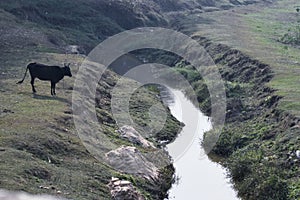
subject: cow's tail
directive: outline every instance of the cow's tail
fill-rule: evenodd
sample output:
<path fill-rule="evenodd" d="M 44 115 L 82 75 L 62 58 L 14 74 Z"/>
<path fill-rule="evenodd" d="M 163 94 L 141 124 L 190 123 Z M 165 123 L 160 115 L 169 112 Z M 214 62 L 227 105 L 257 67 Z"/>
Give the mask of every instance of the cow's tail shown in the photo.
<path fill-rule="evenodd" d="M 23 79 L 20 81 L 16 83 L 18 84 L 22 84 L 27 74 L 28 69 L 28 65 L 26 68 L 26 69 Z"/>

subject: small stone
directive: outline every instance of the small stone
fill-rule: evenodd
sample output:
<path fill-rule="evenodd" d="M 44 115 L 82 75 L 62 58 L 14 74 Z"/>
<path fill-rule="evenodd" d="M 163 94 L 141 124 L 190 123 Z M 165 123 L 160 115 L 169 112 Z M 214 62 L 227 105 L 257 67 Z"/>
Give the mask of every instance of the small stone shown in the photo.
<path fill-rule="evenodd" d="M 122 180 L 120 183 L 121 186 L 130 185 L 132 183 L 130 181 Z"/>
<path fill-rule="evenodd" d="M 300 150 L 297 150 L 296 152 L 296 156 L 299 160 L 300 158 Z"/>
<path fill-rule="evenodd" d="M 40 189 L 45 189 L 49 190 L 51 188 L 47 186 L 39 186 Z"/>
<path fill-rule="evenodd" d="M 119 178 L 115 178 L 113 176 L 109 184 L 107 185 L 109 186 L 112 199 L 113 200 L 128 199 L 145 200 L 144 196 L 138 192 L 131 182 L 126 180 L 120 180 Z"/>
<path fill-rule="evenodd" d="M 4 108 L 3 113 L 14 113 L 14 112 L 8 109 L 5 109 Z"/>
<path fill-rule="evenodd" d="M 112 177 L 111 182 L 114 182 L 119 180 L 119 178 Z"/>
<path fill-rule="evenodd" d="M 121 182 L 120 180 L 113 182 L 114 187 L 115 186 L 119 186 Z"/>

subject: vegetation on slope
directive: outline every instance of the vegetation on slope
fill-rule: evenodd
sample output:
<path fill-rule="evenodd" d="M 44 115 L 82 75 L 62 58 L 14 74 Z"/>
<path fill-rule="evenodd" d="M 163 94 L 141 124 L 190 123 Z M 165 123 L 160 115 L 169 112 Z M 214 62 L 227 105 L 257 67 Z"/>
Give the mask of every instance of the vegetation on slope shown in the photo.
<path fill-rule="evenodd" d="M 104 163 L 100 162 L 89 154 L 78 137 L 73 123 L 71 107 L 72 79 L 66 79 L 58 85 L 57 91 L 58 97 L 51 97 L 49 93 L 50 87 L 48 83 L 37 81 L 36 85 L 38 91 L 37 95 L 32 96 L 29 82 L 26 78 L 26 83 L 20 86 L 14 84 L 18 79 L 1 79 L 1 116 L 0 155 L 2 162 L 0 166 L 1 176 L 0 187 L 11 190 L 22 190 L 32 193 L 42 193 L 59 194 L 68 198 L 77 199 L 111 199 L 107 185 L 112 176 L 131 181 L 148 199 L 160 199 L 164 197 L 173 180 L 173 173 L 174 169 L 170 166 L 162 170 L 161 179 L 155 183 L 151 181 L 118 172 Z M 106 76 L 100 83 L 98 90 L 102 91 L 101 96 L 96 99 L 97 105 L 97 115 L 106 132 L 115 144 L 124 145 L 130 145 L 130 143 L 123 141 L 115 132 L 118 128 L 110 112 L 110 91 L 113 87 L 108 84 L 115 84 L 118 79 L 117 75 L 108 71 Z M 136 123 L 142 125 L 147 117 L 148 110 L 142 106 L 136 107 L 135 105 L 153 105 L 162 102 L 156 97 L 157 93 L 151 92 L 144 87 L 136 91 L 140 94 L 131 98 L 134 107 L 131 112 L 134 119 L 140 119 Z M 181 126 L 179 122 L 169 114 L 168 119 L 168 125 L 158 133 L 158 137 L 150 139 L 157 142 L 161 136 L 172 137 L 169 133 L 176 134 Z M 60 62 L 65 59 L 65 55 L 55 54 L 43 54 L 38 60 L 51 59 L 52 63 Z M 74 62 L 72 68 L 75 76 L 77 67 L 83 59 L 79 56 L 73 56 L 68 58 Z M 127 87 L 135 83 L 128 80 Z"/>
<path fill-rule="evenodd" d="M 219 140 L 212 153 L 220 156 L 224 165 L 228 167 L 240 196 L 244 199 L 300 199 L 299 176 L 299 160 L 295 155 L 295 151 L 300 149 L 299 142 L 299 83 L 299 50 L 295 45 L 283 44 L 279 40 L 297 20 L 298 13 L 296 11 L 297 1 L 291 0 L 282 0 L 264 7 L 255 6 L 235 8 L 227 11 L 191 14 L 185 17 L 176 19 L 178 29 L 186 33 L 196 35 L 196 39 L 201 43 L 215 60 L 226 83 L 227 102 L 226 125 L 222 131 Z M 202 88 L 203 84 L 198 79 L 198 85 L 193 89 Z M 211 132 L 206 134 L 206 140 L 215 133 Z M 205 113 L 206 109 L 199 105 Z M 185 71 L 190 69 L 189 65 Z M 242 53 L 247 51 L 247 55 Z M 200 93 L 200 98 L 204 95 Z"/>
<path fill-rule="evenodd" d="M 274 73 L 269 65 L 263 63 L 244 54 L 240 51 L 229 47 L 225 45 L 215 43 L 205 37 L 195 36 L 194 38 L 205 48 L 215 61 L 225 82 L 227 100 L 226 123 L 218 141 L 211 153 L 212 157 L 218 156 L 222 160 L 222 164 L 228 168 L 232 179 L 240 197 L 243 199 L 300 199 L 299 177 L 300 163 L 295 154 L 296 150 L 300 149 L 299 125 L 300 119 L 296 116 L 279 106 L 282 98 L 277 91 L 268 86 L 274 82 L 273 78 L 279 74 L 278 72 Z M 194 67 L 172 54 L 160 51 L 155 51 L 152 56 L 148 51 L 147 60 L 156 61 L 170 64 L 174 63 L 174 69 L 182 74 L 191 84 L 197 95 L 200 109 L 210 116 L 210 106 L 209 93 L 203 80 L 198 74 Z M 209 144 L 210 137 L 213 137 L 217 130 L 206 133 L 204 145 Z M 287 82 L 294 81 L 293 80 L 286 80 Z M 292 82 L 291 86 L 296 84 Z"/>
<path fill-rule="evenodd" d="M 216 145 L 210 154 L 220 156 L 222 163 L 229 169 L 231 177 L 234 183 L 239 195 L 243 199 L 297 199 L 300 197 L 299 178 L 299 165 L 300 161 L 295 157 L 295 150 L 300 149 L 299 140 L 299 125 L 300 119 L 277 108 L 280 99 L 271 88 L 264 85 L 272 79 L 272 72 L 269 66 L 261 63 L 245 55 L 239 51 L 232 49 L 225 45 L 220 45 L 213 43 L 205 38 L 199 37 L 195 37 L 206 49 L 210 54 L 218 65 L 222 76 L 226 82 L 227 107 L 226 120 L 225 126 Z M 183 71 L 181 65 L 179 69 L 192 84 L 200 100 L 200 108 L 209 115 L 210 109 L 210 105 L 203 106 L 209 99 L 208 91 L 205 89 L 205 85 L 201 79 L 195 80 L 193 74 L 196 73 L 190 66 L 186 66 Z M 206 133 L 204 143 L 203 141 L 204 149 L 209 141 L 219 130 L 214 130 Z"/>

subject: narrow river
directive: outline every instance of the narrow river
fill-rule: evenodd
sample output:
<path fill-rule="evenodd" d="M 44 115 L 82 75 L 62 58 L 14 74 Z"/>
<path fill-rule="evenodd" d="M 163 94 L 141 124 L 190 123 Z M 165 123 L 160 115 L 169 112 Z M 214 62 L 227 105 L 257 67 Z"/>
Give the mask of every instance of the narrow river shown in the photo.
<path fill-rule="evenodd" d="M 208 117 L 206 116 L 187 99 L 181 91 L 172 89 L 168 91 L 163 91 L 162 98 L 164 102 L 170 109 L 172 115 L 185 124 L 181 132 L 174 142 L 166 146 L 169 153 L 174 160 L 174 164 L 176 171 L 176 176 L 180 178 L 177 183 L 173 185 L 169 192 L 169 199 L 174 200 L 235 200 L 239 199 L 236 194 L 236 192 L 232 187 L 230 180 L 227 176 L 227 171 L 219 164 L 210 160 L 202 148 L 201 141 L 204 132 L 210 130 L 212 127 L 211 123 Z"/>

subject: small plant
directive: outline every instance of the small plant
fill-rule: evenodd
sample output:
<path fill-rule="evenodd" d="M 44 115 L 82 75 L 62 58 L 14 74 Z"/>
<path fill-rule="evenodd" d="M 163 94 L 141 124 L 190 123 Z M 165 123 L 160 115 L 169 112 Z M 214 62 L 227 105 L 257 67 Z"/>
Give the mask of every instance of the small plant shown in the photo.
<path fill-rule="evenodd" d="M 281 42 L 285 44 L 300 45 L 300 19 L 298 19 L 295 25 L 291 25 L 293 26 L 287 30 L 288 32 L 283 35 L 279 40 Z M 300 7 L 296 7 L 296 9 L 297 15 L 300 11 Z"/>

